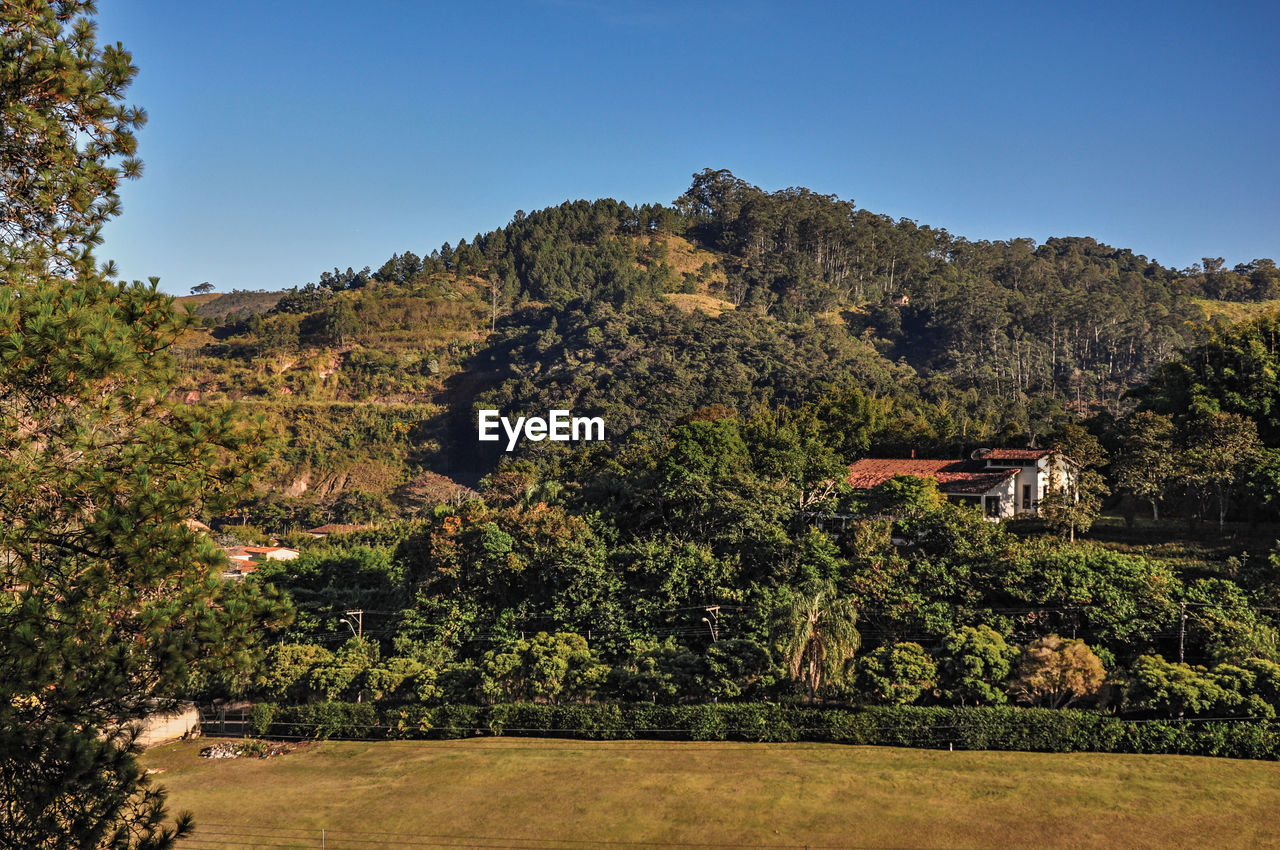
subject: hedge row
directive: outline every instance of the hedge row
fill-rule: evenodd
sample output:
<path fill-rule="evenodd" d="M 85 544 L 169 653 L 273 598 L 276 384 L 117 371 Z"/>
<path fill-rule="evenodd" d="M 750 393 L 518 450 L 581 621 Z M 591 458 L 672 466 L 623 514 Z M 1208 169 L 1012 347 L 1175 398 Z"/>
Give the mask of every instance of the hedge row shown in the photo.
<path fill-rule="evenodd" d="M 1275 760 L 1280 757 L 1280 721 L 1131 721 L 1084 711 L 988 707 L 880 707 L 855 710 L 772 704 L 713 704 L 678 706 L 595 704 L 553 705 L 525 703 L 484 706 L 420 706 L 382 711 L 372 704 L 330 702 L 296 706 L 256 705 L 250 723 L 257 736 L 284 738 L 431 739 L 482 736 L 532 736 L 599 740 L 652 739 L 698 741 L 819 742 L 935 748 L 1069 752 L 1163 753 Z"/>

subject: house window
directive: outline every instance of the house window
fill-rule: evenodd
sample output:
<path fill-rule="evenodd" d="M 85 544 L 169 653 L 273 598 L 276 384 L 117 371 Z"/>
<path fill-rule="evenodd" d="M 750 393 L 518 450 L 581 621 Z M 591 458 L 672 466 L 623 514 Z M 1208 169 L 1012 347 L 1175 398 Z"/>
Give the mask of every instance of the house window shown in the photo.
<path fill-rule="evenodd" d="M 1000 507 L 1001 499 L 997 496 L 990 496 L 985 499 L 985 512 L 988 517 L 1000 517 Z"/>
<path fill-rule="evenodd" d="M 1024 484 L 1022 488 L 1022 506 L 1023 510 L 1032 510 L 1032 486 L 1028 484 Z"/>

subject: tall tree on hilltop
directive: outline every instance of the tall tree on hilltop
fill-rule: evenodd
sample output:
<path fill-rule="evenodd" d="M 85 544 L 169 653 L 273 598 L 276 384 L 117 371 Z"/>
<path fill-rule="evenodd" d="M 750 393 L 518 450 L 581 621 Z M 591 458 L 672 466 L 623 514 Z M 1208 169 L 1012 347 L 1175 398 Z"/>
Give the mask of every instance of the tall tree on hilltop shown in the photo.
<path fill-rule="evenodd" d="M 258 624 L 279 611 L 270 592 L 219 581 L 222 559 L 214 546 L 183 524 L 203 509 L 215 509 L 244 487 L 248 464 L 261 455 L 262 434 L 227 411 L 187 408 L 169 401 L 176 369 L 167 351 L 186 325 L 155 285 L 115 283 L 96 270 L 92 251 L 104 222 L 118 210 L 117 181 L 140 172 L 132 133 L 143 113 L 119 102 L 135 71 L 122 47 L 96 47 L 91 2 L 26 0 L 5 5 L 0 15 L 0 83 L 3 136 L 0 140 L 0 465 L 0 613 L 0 846 L 32 848 L 165 848 L 190 829 L 189 818 L 167 825 L 162 792 L 148 786 L 133 756 L 133 722 L 172 702 L 196 668 L 234 670 L 252 658 Z"/>

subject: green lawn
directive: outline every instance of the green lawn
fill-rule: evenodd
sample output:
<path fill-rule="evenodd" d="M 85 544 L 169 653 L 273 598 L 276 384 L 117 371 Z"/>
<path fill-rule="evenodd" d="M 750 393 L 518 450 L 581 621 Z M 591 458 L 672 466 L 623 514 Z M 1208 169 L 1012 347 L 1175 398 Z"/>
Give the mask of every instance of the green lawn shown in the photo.
<path fill-rule="evenodd" d="M 270 759 L 205 760 L 198 757 L 201 741 L 152 749 L 143 759 L 170 794 L 170 810 L 191 810 L 198 820 L 196 838 L 180 846 L 196 849 L 237 847 L 319 847 L 323 828 L 326 848 L 417 847 L 761 846 L 960 847 L 1061 847 L 1280 846 L 1280 763 L 1169 756 L 957 752 L 810 744 L 595 742 L 491 738 L 436 742 L 320 743 L 306 750 Z"/>

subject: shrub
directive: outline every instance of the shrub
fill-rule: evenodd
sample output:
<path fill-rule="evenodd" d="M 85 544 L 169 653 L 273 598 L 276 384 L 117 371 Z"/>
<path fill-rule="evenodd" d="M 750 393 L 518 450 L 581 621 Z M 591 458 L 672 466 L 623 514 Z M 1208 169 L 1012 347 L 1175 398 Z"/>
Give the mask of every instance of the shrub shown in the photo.
<path fill-rule="evenodd" d="M 249 723 L 253 735 L 260 737 L 268 734 L 279 711 L 279 707 L 272 703 L 256 703 L 250 711 Z"/>
<path fill-rule="evenodd" d="M 987 625 L 966 626 L 948 636 L 944 645 L 941 673 L 945 689 L 943 693 L 944 698 L 963 704 L 967 701 L 983 704 L 1004 704 L 1006 700 L 1003 683 L 1010 673 L 1017 650 L 1009 646 L 1001 634 Z"/>
<path fill-rule="evenodd" d="M 1273 721 L 1221 722 L 1171 721 L 1131 721 L 1087 711 L 988 706 L 951 707 L 883 706 L 859 710 L 781 704 L 746 703 L 666 706 L 656 705 L 510 703 L 487 706 L 450 705 L 401 707 L 379 716 L 371 703 L 328 703 L 279 708 L 272 706 L 255 707 L 252 717 L 254 734 L 287 737 L 346 738 L 453 738 L 488 735 L 619 740 L 638 739 L 709 741 L 716 740 L 775 742 L 813 741 L 845 744 L 1016 751 L 1162 753 L 1277 760 L 1280 756 L 1280 723 Z"/>
<path fill-rule="evenodd" d="M 876 702 L 895 705 L 907 705 L 915 702 L 935 688 L 937 683 L 937 670 L 935 662 L 919 643 L 905 642 L 882 646 L 865 657 L 859 665 L 859 690 Z"/>
<path fill-rule="evenodd" d="M 372 703 L 319 702 L 314 704 L 289 706 L 281 708 L 271 723 L 270 734 L 290 738 L 300 737 L 358 739 L 388 737 Z"/>
<path fill-rule="evenodd" d="M 1020 661 L 1018 676 L 1014 679 L 1012 691 L 1020 700 L 1054 709 L 1067 707 L 1079 699 L 1098 693 L 1105 681 L 1106 674 L 1101 661 L 1083 641 L 1074 639 L 1067 640 L 1052 634 L 1028 644 Z"/>

